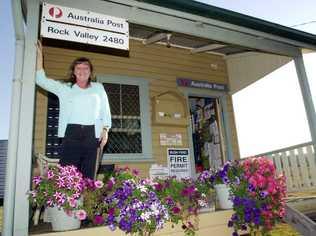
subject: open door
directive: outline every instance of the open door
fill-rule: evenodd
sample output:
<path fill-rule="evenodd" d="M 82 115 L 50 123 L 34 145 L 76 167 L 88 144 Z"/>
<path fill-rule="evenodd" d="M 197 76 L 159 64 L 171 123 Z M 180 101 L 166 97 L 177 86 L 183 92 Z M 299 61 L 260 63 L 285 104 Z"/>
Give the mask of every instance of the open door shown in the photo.
<path fill-rule="evenodd" d="M 194 154 L 195 168 L 197 173 L 201 172 L 210 168 L 217 168 L 222 166 L 223 162 L 223 153 L 221 127 L 221 120 L 219 114 L 218 102 L 216 98 L 190 96 L 189 99 L 190 111 L 192 126 L 192 135 Z"/>

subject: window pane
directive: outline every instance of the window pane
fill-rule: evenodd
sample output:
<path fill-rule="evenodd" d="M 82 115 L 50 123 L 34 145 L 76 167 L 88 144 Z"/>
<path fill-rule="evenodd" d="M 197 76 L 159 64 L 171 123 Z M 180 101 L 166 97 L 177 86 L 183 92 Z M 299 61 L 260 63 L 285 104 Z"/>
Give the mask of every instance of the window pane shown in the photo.
<path fill-rule="evenodd" d="M 125 115 L 134 116 L 138 116 L 140 115 L 139 102 L 139 96 L 126 94 L 123 94 L 122 99 L 122 113 Z"/>
<path fill-rule="evenodd" d="M 121 113 L 121 86 L 122 85 L 118 84 L 105 83 L 103 84 L 109 100 L 111 112 L 112 115 L 120 115 Z"/>
<path fill-rule="evenodd" d="M 139 132 L 115 132 L 111 131 L 109 135 L 109 139 L 108 143 L 105 148 L 105 153 L 142 153 L 141 138 L 141 133 Z"/>

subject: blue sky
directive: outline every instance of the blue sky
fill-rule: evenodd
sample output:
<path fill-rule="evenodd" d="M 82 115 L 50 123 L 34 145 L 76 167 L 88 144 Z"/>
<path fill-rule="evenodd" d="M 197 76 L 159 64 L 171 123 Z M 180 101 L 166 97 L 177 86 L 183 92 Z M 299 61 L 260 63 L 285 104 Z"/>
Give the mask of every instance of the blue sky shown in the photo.
<path fill-rule="evenodd" d="M 234 102 L 238 132 L 239 142 L 242 156 L 246 156 L 308 141 L 310 138 L 302 101 L 293 64 L 291 63 L 261 80 L 252 86 L 241 91 L 234 96 Z M 203 2 L 216 6 L 231 10 L 287 26 L 300 25 L 295 28 L 316 34 L 316 13 L 315 15 L 316 4 L 316 0 L 302 0 L 298 1 L 278 0 L 252 1 L 254 0 L 222 0 L 206 1 L 202 1 Z M 0 50 L 2 54 L 0 66 L 0 76 L 1 80 L 0 87 L 0 139 L 8 139 L 10 106 L 11 96 L 11 88 L 14 64 L 14 40 L 13 25 L 11 11 L 11 0 L 3 0 L 0 9 L 0 20 L 1 24 L 0 31 L 2 38 L 0 46 Z M 316 61 L 316 56 L 312 54 L 306 56 L 307 71 L 312 83 L 315 87 L 316 70 L 314 70 Z M 250 110 L 254 111 L 254 104 L 262 103 L 266 110 L 262 108 L 256 112 L 258 116 L 250 120 L 251 115 Z M 259 100 L 251 104 L 247 103 L 248 98 L 253 94 L 258 94 L 260 91 L 263 97 L 256 96 Z M 278 99 L 278 103 L 274 102 L 279 96 L 279 90 L 283 93 L 282 99 Z M 274 130 L 273 136 L 274 140 L 269 134 L 269 129 Z M 269 99 L 266 98 L 267 90 L 269 94 Z M 270 127 L 273 122 L 277 127 Z M 252 143 L 254 139 L 257 143 Z M 275 88 L 272 92 L 271 87 Z M 270 103 L 273 105 L 265 106 Z M 307 22 L 309 24 L 300 24 Z"/>
<path fill-rule="evenodd" d="M 314 20 L 316 21 L 315 13 L 316 1 L 312 0 L 266 0 L 262 1 L 256 0 L 198 0 L 201 2 L 227 9 L 262 19 L 287 26 L 291 26 Z"/>

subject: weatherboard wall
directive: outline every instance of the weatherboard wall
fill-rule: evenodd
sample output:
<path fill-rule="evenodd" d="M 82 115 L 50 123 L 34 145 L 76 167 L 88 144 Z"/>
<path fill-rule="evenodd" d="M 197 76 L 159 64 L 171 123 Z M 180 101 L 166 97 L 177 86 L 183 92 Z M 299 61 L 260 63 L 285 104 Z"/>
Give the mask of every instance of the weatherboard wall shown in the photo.
<path fill-rule="evenodd" d="M 51 47 L 44 47 L 44 65 L 47 76 L 55 79 L 66 80 L 70 63 L 76 58 L 83 56 L 90 58 L 94 66 L 95 71 L 97 75 L 119 75 L 147 79 L 149 82 L 149 94 L 151 98 L 161 93 L 168 91 L 180 92 L 176 83 L 176 78 L 189 78 L 194 80 L 205 81 L 224 84 L 228 82 L 228 76 L 225 61 L 222 56 L 203 53 L 199 54 L 191 54 L 189 50 L 177 48 L 167 48 L 166 46 L 157 44 L 149 45 L 143 45 L 140 41 L 130 40 L 130 57 L 122 57 L 105 54 Z M 37 87 L 36 98 L 35 133 L 34 138 L 35 152 L 45 153 L 47 108 L 47 97 L 46 92 Z M 159 133 L 180 133 L 182 136 L 183 147 L 189 147 L 188 134 L 187 127 L 151 125 L 153 158 L 156 163 L 162 164 L 166 164 L 166 146 L 160 146 L 159 137 Z M 231 140 L 233 145 L 234 158 L 239 158 L 239 152 L 234 117 L 233 106 L 230 95 L 228 97 L 227 108 L 230 125 L 232 132 Z M 153 163 L 132 163 L 123 163 L 137 168 L 144 173 L 148 173 L 148 168 Z M 217 64 L 216 70 L 212 65 Z"/>

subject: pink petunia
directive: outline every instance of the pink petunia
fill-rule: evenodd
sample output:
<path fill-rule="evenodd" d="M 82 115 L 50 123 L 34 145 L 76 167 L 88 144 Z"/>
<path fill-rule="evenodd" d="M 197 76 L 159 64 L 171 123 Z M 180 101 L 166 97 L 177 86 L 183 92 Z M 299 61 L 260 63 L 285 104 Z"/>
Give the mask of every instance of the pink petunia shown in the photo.
<path fill-rule="evenodd" d="M 110 190 L 112 189 L 114 185 L 114 181 L 110 179 L 109 181 L 108 179 L 107 185 L 107 189 Z"/>
<path fill-rule="evenodd" d="M 52 179 L 54 176 L 54 172 L 52 170 L 48 170 L 47 173 L 47 177 L 48 179 Z"/>
<path fill-rule="evenodd" d="M 37 191 L 30 191 L 31 196 L 34 198 L 37 196 Z"/>
<path fill-rule="evenodd" d="M 103 187 L 104 183 L 102 181 L 98 180 L 94 182 L 94 186 L 99 189 Z"/>
<path fill-rule="evenodd" d="M 86 219 L 87 215 L 86 211 L 82 210 L 77 210 L 75 214 L 75 215 L 79 220 L 83 220 Z"/>
<path fill-rule="evenodd" d="M 46 202 L 48 206 L 52 207 L 54 204 L 53 200 L 50 198 L 48 198 L 47 202 Z"/>
<path fill-rule="evenodd" d="M 133 168 L 132 173 L 133 175 L 138 176 L 140 172 L 138 171 L 140 170 L 134 169 Z"/>
<path fill-rule="evenodd" d="M 35 185 L 39 185 L 42 181 L 42 177 L 40 176 L 36 176 L 33 178 L 33 182 Z"/>
<path fill-rule="evenodd" d="M 77 207 L 77 200 L 72 197 L 68 197 L 68 202 L 70 206 L 74 208 Z"/>

